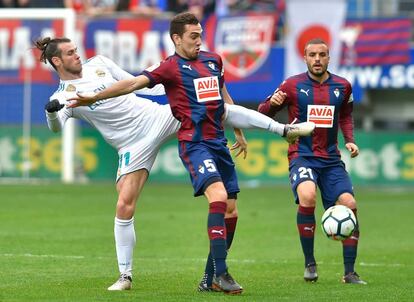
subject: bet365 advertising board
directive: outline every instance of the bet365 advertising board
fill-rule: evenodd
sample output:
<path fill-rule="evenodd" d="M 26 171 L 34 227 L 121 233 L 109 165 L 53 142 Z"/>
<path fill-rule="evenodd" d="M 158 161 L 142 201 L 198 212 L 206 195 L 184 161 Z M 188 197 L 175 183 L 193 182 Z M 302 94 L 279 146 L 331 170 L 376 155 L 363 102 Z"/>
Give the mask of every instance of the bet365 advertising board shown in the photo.
<path fill-rule="evenodd" d="M 342 152 L 342 157 L 352 177 L 354 185 L 412 185 L 414 181 L 414 136 L 410 133 L 400 133 L 378 132 L 370 133 L 356 132 L 356 141 L 360 148 L 360 155 L 351 160 L 342 142 L 338 143 Z M 47 128 L 38 126 L 32 129 L 32 135 L 29 143 L 24 142 L 21 127 L 0 127 L 0 177 L 20 177 L 24 175 L 35 178 L 59 179 L 61 166 L 61 136 L 50 132 Z M 287 142 L 275 135 L 261 131 L 251 131 L 245 130 L 245 134 L 248 140 L 248 155 L 246 159 L 235 158 L 239 181 L 253 184 L 288 184 Z M 76 169 L 77 179 L 96 180 L 115 180 L 118 161 L 118 157 L 116 153 L 93 128 L 84 128 L 77 140 L 76 153 Z M 177 141 L 174 139 L 164 144 L 159 153 L 150 177 L 150 181 L 159 182 L 189 182 L 189 178 L 178 156 L 177 149 Z M 229 145 L 234 135 L 228 131 Z"/>

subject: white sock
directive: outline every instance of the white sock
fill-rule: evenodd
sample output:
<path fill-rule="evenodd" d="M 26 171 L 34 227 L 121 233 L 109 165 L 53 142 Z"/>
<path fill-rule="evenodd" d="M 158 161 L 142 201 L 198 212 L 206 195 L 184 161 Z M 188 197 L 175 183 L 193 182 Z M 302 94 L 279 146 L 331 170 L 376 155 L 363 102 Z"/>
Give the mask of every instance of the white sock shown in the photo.
<path fill-rule="evenodd" d="M 136 240 L 134 225 L 134 218 L 127 220 L 119 219 L 115 216 L 114 230 L 116 249 L 119 270 L 121 274 L 126 274 L 130 276 L 132 275 L 133 250 L 135 246 Z"/>
<path fill-rule="evenodd" d="M 271 132 L 276 133 L 282 136 L 284 132 L 285 125 L 280 123 L 265 115 L 253 110 L 237 105 L 232 105 L 226 104 L 226 112 L 225 123 L 230 126 L 237 128 L 244 129 L 249 129 L 253 128 L 267 130 Z"/>

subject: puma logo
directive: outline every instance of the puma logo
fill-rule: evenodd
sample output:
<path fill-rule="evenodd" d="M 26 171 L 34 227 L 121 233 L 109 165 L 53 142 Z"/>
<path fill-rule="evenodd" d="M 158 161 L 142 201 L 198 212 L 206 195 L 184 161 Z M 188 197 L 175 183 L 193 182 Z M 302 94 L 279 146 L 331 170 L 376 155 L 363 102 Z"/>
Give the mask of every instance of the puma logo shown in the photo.
<path fill-rule="evenodd" d="M 211 233 L 215 234 L 224 235 L 224 230 L 217 230 L 213 229 L 212 231 L 211 229 Z"/>
<path fill-rule="evenodd" d="M 314 231 L 314 226 L 310 227 L 304 227 L 304 231 L 309 231 L 313 233 Z"/>
<path fill-rule="evenodd" d="M 192 71 L 191 65 L 187 65 L 183 64 L 182 67 L 184 70 L 185 68 L 191 70 Z"/>
<path fill-rule="evenodd" d="M 308 93 L 309 93 L 309 89 L 305 90 L 304 89 L 300 89 L 300 93 L 301 92 L 307 95 L 308 96 L 309 96 Z"/>

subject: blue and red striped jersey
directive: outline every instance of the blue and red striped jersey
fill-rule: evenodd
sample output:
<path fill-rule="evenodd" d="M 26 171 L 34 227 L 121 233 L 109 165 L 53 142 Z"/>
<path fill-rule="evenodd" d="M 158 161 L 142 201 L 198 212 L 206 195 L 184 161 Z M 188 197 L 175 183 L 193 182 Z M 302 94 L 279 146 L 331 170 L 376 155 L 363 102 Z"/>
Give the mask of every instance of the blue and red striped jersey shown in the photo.
<path fill-rule="evenodd" d="M 272 117 L 283 108 L 287 106 L 289 115 L 289 123 L 297 117 L 297 122 L 313 121 L 317 125 L 311 137 L 301 137 L 298 143 L 290 145 L 288 151 L 288 156 L 289 160 L 300 156 L 319 157 L 335 161 L 340 159 L 340 153 L 338 147 L 338 130 L 340 127 L 346 143 L 350 142 L 354 142 L 352 113 L 353 107 L 352 88 L 350 83 L 346 79 L 330 73 L 328 78 L 325 82 L 320 83 L 310 78 L 307 72 L 290 77 L 281 84 L 278 89 L 286 93 L 287 97 L 281 106 L 270 106 L 270 95 L 264 102 L 259 105 L 259 112 L 260 112 Z"/>
<path fill-rule="evenodd" d="M 225 139 L 223 127 L 222 118 L 224 111 L 224 102 L 221 93 L 221 89 L 224 83 L 223 66 L 221 57 L 217 54 L 210 52 L 201 51 L 197 59 L 193 60 L 189 60 L 181 57 L 177 54 L 172 55 L 165 60 L 142 73 L 150 79 L 150 88 L 157 84 L 163 84 L 165 88 L 167 97 L 171 107 L 173 115 L 181 122 L 181 127 L 178 132 L 178 141 L 191 141 L 196 142 L 204 140 L 217 139 Z"/>

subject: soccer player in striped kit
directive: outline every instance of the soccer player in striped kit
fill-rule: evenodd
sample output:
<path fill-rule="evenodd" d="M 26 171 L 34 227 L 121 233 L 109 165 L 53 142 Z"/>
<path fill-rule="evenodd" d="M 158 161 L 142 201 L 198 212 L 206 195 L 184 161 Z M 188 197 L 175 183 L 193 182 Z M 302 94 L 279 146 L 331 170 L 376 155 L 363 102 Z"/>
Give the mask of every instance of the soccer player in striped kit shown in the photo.
<path fill-rule="evenodd" d="M 199 290 L 204 291 L 216 290 L 238 295 L 243 289 L 228 272 L 226 263 L 227 251 L 232 241 L 238 216 L 235 204 L 239 189 L 234 164 L 229 152 L 222 125 L 225 114 L 224 102 L 232 104 L 233 102 L 225 87 L 222 59 L 216 53 L 200 51 L 202 27 L 196 17 L 190 13 L 182 13 L 173 18 L 170 25 L 170 36 L 175 46 L 175 54 L 158 64 L 149 68 L 137 77 L 117 82 L 109 88 L 88 96 L 79 94 L 70 100 L 75 101 L 68 107 L 74 107 L 91 104 L 97 101 L 125 94 L 144 87 L 152 87 L 157 84 L 163 84 L 174 116 L 182 123 L 177 135 L 179 143 L 179 155 L 191 178 L 195 196 L 205 195 L 209 203 L 208 224 L 208 234 L 210 241 L 210 252 L 206 266 L 205 276 L 199 286 Z M 272 121 L 266 129 L 285 137 L 289 143 L 295 142 L 299 136 L 310 135 L 314 128 L 314 123 L 308 122 L 292 125 L 285 125 Z M 233 119 L 233 127 L 247 128 L 245 124 L 248 118 Z M 266 117 L 252 112 L 249 117 L 257 121 Z"/>
<path fill-rule="evenodd" d="M 301 137 L 297 143 L 290 145 L 288 151 L 290 178 L 291 185 L 298 208 L 297 213 L 297 225 L 305 261 L 304 280 L 314 282 L 318 279 L 316 260 L 314 256 L 315 213 L 317 186 L 320 190 L 323 204 L 325 209 L 336 204 L 341 204 L 350 208 L 356 215 L 357 207 L 350 178 L 341 159 L 340 151 L 337 146 L 338 129 L 341 128 L 345 141 L 345 146 L 352 158 L 358 156 L 359 150 L 354 140 L 352 112 L 353 108 L 352 89 L 351 84 L 345 79 L 327 71 L 329 60 L 329 47 L 322 39 L 312 39 L 306 45 L 304 51 L 304 60 L 307 65 L 307 72 L 293 76 L 284 81 L 275 92 L 259 105 L 258 111 L 272 117 L 283 108 L 287 107 L 290 121 L 297 119 L 301 121 L 312 121 L 317 125 L 311 137 Z M 344 283 L 366 284 L 354 270 L 359 236 L 358 225 L 351 237 L 343 241 Z"/>

